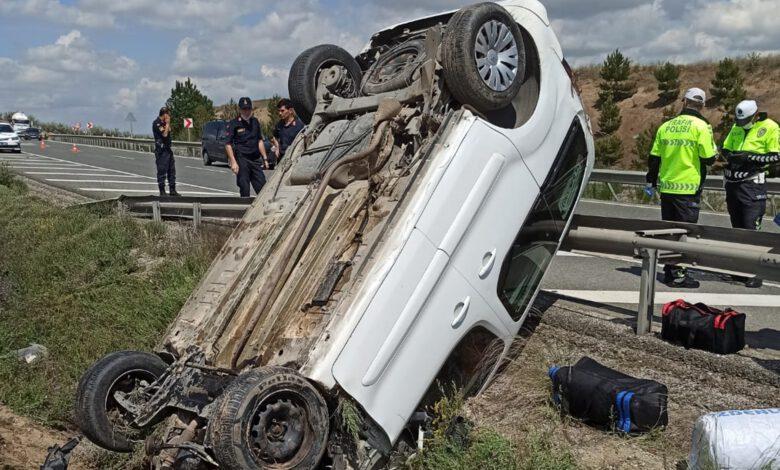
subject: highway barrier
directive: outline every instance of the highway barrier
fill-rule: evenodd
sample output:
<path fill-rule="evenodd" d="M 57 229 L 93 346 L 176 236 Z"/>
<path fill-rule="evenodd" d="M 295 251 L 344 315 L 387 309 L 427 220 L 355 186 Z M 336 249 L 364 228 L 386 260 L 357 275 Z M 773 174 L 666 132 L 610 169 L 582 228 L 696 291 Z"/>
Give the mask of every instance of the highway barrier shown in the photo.
<path fill-rule="evenodd" d="M 48 139 L 56 141 L 80 145 L 89 145 L 101 147 L 143 152 L 154 153 L 154 140 L 146 138 L 134 138 L 65 134 L 50 134 Z M 174 155 L 201 158 L 201 142 L 172 141 L 172 148 Z"/>

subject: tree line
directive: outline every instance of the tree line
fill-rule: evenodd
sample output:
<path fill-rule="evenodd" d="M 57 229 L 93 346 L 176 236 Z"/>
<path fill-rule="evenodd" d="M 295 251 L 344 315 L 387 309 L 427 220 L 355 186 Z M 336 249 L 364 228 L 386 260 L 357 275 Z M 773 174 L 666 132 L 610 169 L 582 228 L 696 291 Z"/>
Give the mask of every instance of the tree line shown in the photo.
<path fill-rule="evenodd" d="M 606 57 L 599 71 L 598 99 L 595 106 L 599 113 L 598 122 L 599 130 L 596 136 L 596 162 L 599 167 L 611 167 L 624 158 L 623 143 L 616 134 L 622 124 L 622 117 L 618 103 L 632 97 L 637 91 L 637 82 L 631 79 L 632 60 L 616 49 Z M 725 58 L 718 63 L 715 78 L 710 82 L 708 105 L 716 105 L 721 113 L 721 120 L 713 127 L 718 135 L 728 131 L 734 120 L 734 110 L 737 104 L 746 98 L 746 92 L 744 88 L 744 76 L 739 62 L 731 58 Z M 667 62 L 653 67 L 653 75 L 657 85 L 657 107 L 664 107 L 663 116 L 664 121 L 673 117 L 678 111 L 673 105 L 681 96 L 680 65 Z M 645 157 L 650 153 L 655 135 L 662 122 L 656 122 L 651 124 L 636 137 L 634 151 L 639 160 L 634 162 L 635 166 L 643 168 Z M 744 61 L 748 73 L 754 72 L 760 63 L 760 54 L 753 53 L 747 56 Z"/>

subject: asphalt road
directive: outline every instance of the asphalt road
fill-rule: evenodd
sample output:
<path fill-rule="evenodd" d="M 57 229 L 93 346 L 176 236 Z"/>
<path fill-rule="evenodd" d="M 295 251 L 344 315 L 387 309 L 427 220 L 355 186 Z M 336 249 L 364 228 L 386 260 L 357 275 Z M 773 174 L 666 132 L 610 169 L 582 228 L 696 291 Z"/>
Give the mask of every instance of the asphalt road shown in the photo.
<path fill-rule="evenodd" d="M 121 194 L 134 195 L 157 194 L 153 155 L 147 153 L 83 146 L 78 153 L 72 153 L 70 144 L 50 142 L 45 149 L 40 149 L 37 143 L 23 143 L 23 154 L 0 154 L 0 162 L 4 162 L 17 172 L 35 180 L 97 199 L 116 197 Z M 544 280 L 543 289 L 569 297 L 612 306 L 616 315 L 627 317 L 635 315 L 639 296 L 640 264 L 638 260 L 567 253 L 561 253 L 555 259 Z M 694 276 L 702 282 L 698 290 L 673 290 L 657 282 L 656 310 L 658 315 L 662 303 L 679 298 L 722 307 L 729 306 L 749 314 L 747 327 L 751 332 L 751 346 L 757 350 L 780 354 L 780 284 L 766 283 L 761 289 L 748 289 L 724 276 L 694 270 Z M 236 196 L 237 192 L 234 176 L 224 163 L 206 167 L 199 158 L 176 157 L 178 190 L 182 195 L 201 196 Z M 659 207 L 630 205 L 586 200 L 580 203 L 578 210 L 580 214 L 655 220 L 660 218 Z M 703 212 L 700 219 L 702 224 L 729 227 L 729 218 L 724 214 Z M 763 229 L 780 233 L 780 229 L 767 217 Z"/>

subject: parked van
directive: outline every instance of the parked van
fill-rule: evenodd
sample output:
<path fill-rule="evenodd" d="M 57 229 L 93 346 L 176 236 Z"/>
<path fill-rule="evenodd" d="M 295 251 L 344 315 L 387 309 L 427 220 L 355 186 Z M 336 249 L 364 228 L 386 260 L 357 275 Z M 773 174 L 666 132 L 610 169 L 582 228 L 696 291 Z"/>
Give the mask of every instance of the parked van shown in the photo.
<path fill-rule="evenodd" d="M 527 316 L 548 267 L 564 237 L 593 166 L 594 148 L 590 127 L 572 75 L 543 6 L 536 0 L 510 0 L 498 3 L 483 3 L 405 23 L 377 32 L 357 58 L 330 44 L 303 51 L 291 68 L 288 88 L 300 115 L 309 121 L 176 318 L 153 353 L 126 351 L 109 354 L 86 371 L 78 390 L 75 415 L 86 437 L 104 448 L 127 452 L 147 434 L 145 449 L 155 468 L 300 469 L 322 468 L 379 468 L 399 441 L 413 441 L 422 422 L 414 419 L 441 396 L 441 384 L 455 384 L 466 393 L 477 393 L 497 368 Z M 342 427 L 344 409 L 360 424 L 358 431 Z"/>
<path fill-rule="evenodd" d="M 224 120 L 216 120 L 204 123 L 202 134 L 202 156 L 204 165 L 209 166 L 214 162 L 228 162 L 225 148 L 227 141 L 227 126 L 228 122 Z"/>

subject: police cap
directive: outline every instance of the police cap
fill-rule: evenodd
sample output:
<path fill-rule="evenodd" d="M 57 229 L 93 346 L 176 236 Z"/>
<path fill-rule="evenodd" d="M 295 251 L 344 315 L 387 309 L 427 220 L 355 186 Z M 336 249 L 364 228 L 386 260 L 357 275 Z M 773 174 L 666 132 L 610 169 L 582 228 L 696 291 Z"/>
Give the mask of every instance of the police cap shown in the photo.
<path fill-rule="evenodd" d="M 239 100 L 238 105 L 240 109 L 244 110 L 248 109 L 252 109 L 252 102 L 250 98 L 248 97 L 241 97 Z"/>

